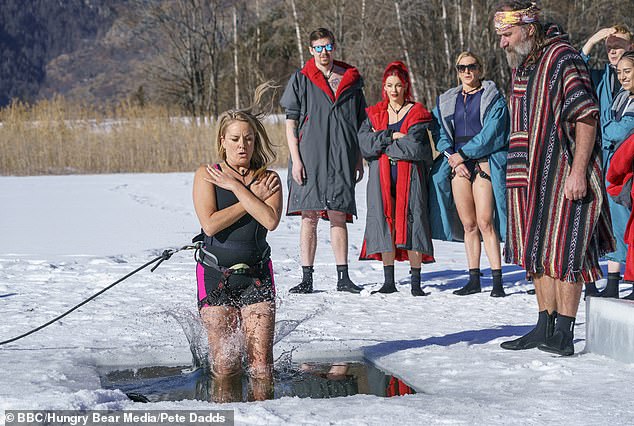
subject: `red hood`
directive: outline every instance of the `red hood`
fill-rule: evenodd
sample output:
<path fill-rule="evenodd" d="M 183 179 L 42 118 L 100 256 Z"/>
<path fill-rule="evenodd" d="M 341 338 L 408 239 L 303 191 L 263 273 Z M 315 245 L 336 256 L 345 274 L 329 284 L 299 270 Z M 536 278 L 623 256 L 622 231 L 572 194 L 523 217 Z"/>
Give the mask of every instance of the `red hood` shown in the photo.
<path fill-rule="evenodd" d="M 345 71 L 342 80 L 339 85 L 336 94 L 333 94 L 324 75 L 317 67 L 315 63 L 315 59 L 311 58 L 306 63 L 301 72 L 314 84 L 322 90 L 333 102 L 343 93 L 357 82 L 361 77 L 357 69 L 343 62 L 334 60 L 334 65 L 345 69 Z"/>
<path fill-rule="evenodd" d="M 367 115 L 371 122 L 374 129 L 377 130 L 383 130 L 387 129 L 388 123 L 388 101 L 383 101 L 371 106 L 366 109 Z M 401 128 L 401 133 L 407 133 L 408 129 L 413 125 L 420 123 L 430 122 L 432 119 L 431 113 L 419 103 L 414 103 L 414 104 L 406 116 Z"/>

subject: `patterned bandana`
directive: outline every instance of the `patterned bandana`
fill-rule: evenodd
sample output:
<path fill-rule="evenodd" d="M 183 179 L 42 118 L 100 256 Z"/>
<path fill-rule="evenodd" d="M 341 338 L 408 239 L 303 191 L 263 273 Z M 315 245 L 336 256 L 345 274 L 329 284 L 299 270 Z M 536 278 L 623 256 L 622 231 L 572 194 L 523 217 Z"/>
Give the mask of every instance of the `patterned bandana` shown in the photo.
<path fill-rule="evenodd" d="M 532 5 L 526 9 L 510 11 L 499 11 L 495 13 L 494 22 L 496 32 L 501 32 L 506 30 L 513 26 L 527 24 L 539 21 L 539 14 L 540 10 L 534 2 Z"/>

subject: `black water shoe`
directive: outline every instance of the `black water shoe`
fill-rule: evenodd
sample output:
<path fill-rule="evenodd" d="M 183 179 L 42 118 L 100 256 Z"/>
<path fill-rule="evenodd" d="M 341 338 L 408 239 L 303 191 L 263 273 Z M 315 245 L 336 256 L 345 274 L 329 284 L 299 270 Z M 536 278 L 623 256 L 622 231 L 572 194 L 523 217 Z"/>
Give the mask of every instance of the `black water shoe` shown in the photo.
<path fill-rule="evenodd" d="M 421 287 L 420 282 L 416 283 L 412 281 L 411 288 L 411 292 L 412 296 L 427 296 L 431 293 L 427 292 L 424 292 Z"/>
<path fill-rule="evenodd" d="M 519 338 L 510 341 L 502 342 L 500 346 L 504 349 L 509 350 L 522 350 L 533 349 L 546 342 L 547 338 L 551 337 L 554 329 L 555 319 L 557 315 L 555 311 L 554 313 L 549 315 L 546 310 L 545 310 L 538 313 L 538 321 L 535 327 L 527 334 Z"/>
<path fill-rule="evenodd" d="M 347 280 L 342 280 L 338 281 L 337 286 L 337 291 L 342 291 L 356 294 L 360 293 L 363 289 L 360 287 L 356 285 L 348 278 Z"/>
<path fill-rule="evenodd" d="M 389 294 L 393 293 L 398 292 L 398 291 L 395 286 L 395 282 L 385 282 L 379 290 L 372 291 L 371 294 L 381 293 L 382 294 Z"/>
<path fill-rule="evenodd" d="M 357 294 L 361 292 L 362 288 L 354 284 L 349 277 L 348 272 L 348 264 L 342 265 L 336 265 L 338 279 L 337 284 L 337 291 L 343 291 Z"/>
<path fill-rule="evenodd" d="M 598 297 L 609 298 L 614 298 L 619 299 L 619 282 L 621 278 L 620 273 L 616 272 L 617 273 L 608 273 L 607 285 L 600 293 L 599 291 Z"/>
<path fill-rule="evenodd" d="M 292 287 L 289 291 L 289 293 L 302 294 L 308 294 L 313 292 L 313 283 L 311 282 L 302 281 L 298 286 Z"/>
<path fill-rule="evenodd" d="M 574 354 L 574 342 L 573 344 L 575 318 L 562 315 L 558 315 L 556 320 L 555 329 L 552 336 L 546 339 L 546 342 L 539 345 L 538 349 L 546 352 L 564 356 L 569 356 Z"/>
<path fill-rule="evenodd" d="M 461 296 L 474 294 L 481 292 L 480 277 L 480 268 L 475 268 L 469 270 L 470 277 L 468 282 L 465 286 L 460 289 L 453 291 L 453 294 Z"/>
<path fill-rule="evenodd" d="M 313 292 L 313 274 L 314 270 L 313 266 L 302 266 L 302 270 L 303 276 L 302 280 L 300 284 L 294 287 L 289 290 L 290 293 L 303 294 L 308 294 Z"/>
<path fill-rule="evenodd" d="M 507 295 L 504 290 L 503 286 L 502 277 L 502 269 L 496 269 L 491 271 L 493 280 L 493 288 L 490 294 L 491 297 L 506 297 Z"/>

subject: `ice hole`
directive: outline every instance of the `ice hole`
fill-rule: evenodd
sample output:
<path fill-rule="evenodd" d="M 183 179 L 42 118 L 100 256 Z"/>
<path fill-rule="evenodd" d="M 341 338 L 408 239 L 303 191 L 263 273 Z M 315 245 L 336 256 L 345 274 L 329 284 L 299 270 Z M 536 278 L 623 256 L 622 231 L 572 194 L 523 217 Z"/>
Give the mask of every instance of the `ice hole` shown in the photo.
<path fill-rule="evenodd" d="M 261 399 L 275 399 L 283 397 L 318 398 L 332 398 L 363 394 L 387 397 L 416 393 L 414 389 L 398 378 L 382 371 L 368 362 L 305 362 L 283 365 L 276 365 L 273 375 L 273 390 L 267 398 L 257 397 L 252 379 L 243 373 L 231 380 L 219 383 L 207 369 L 184 366 L 169 367 L 161 366 L 126 369 L 102 372 L 101 376 L 101 386 L 107 389 L 119 389 L 137 402 L 147 402 L 193 400 L 199 400 L 215 402 L 245 402 Z"/>

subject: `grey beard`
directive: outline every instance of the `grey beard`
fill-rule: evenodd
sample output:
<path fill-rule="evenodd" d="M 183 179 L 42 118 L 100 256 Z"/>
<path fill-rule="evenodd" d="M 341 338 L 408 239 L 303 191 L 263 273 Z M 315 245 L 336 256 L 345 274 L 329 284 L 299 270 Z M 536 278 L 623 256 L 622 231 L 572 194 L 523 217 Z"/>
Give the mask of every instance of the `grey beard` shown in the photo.
<path fill-rule="evenodd" d="M 522 65 L 532 50 L 534 46 L 534 42 L 532 38 L 528 38 L 522 41 L 514 48 L 507 49 L 505 50 L 507 62 L 512 69 L 515 69 Z"/>

